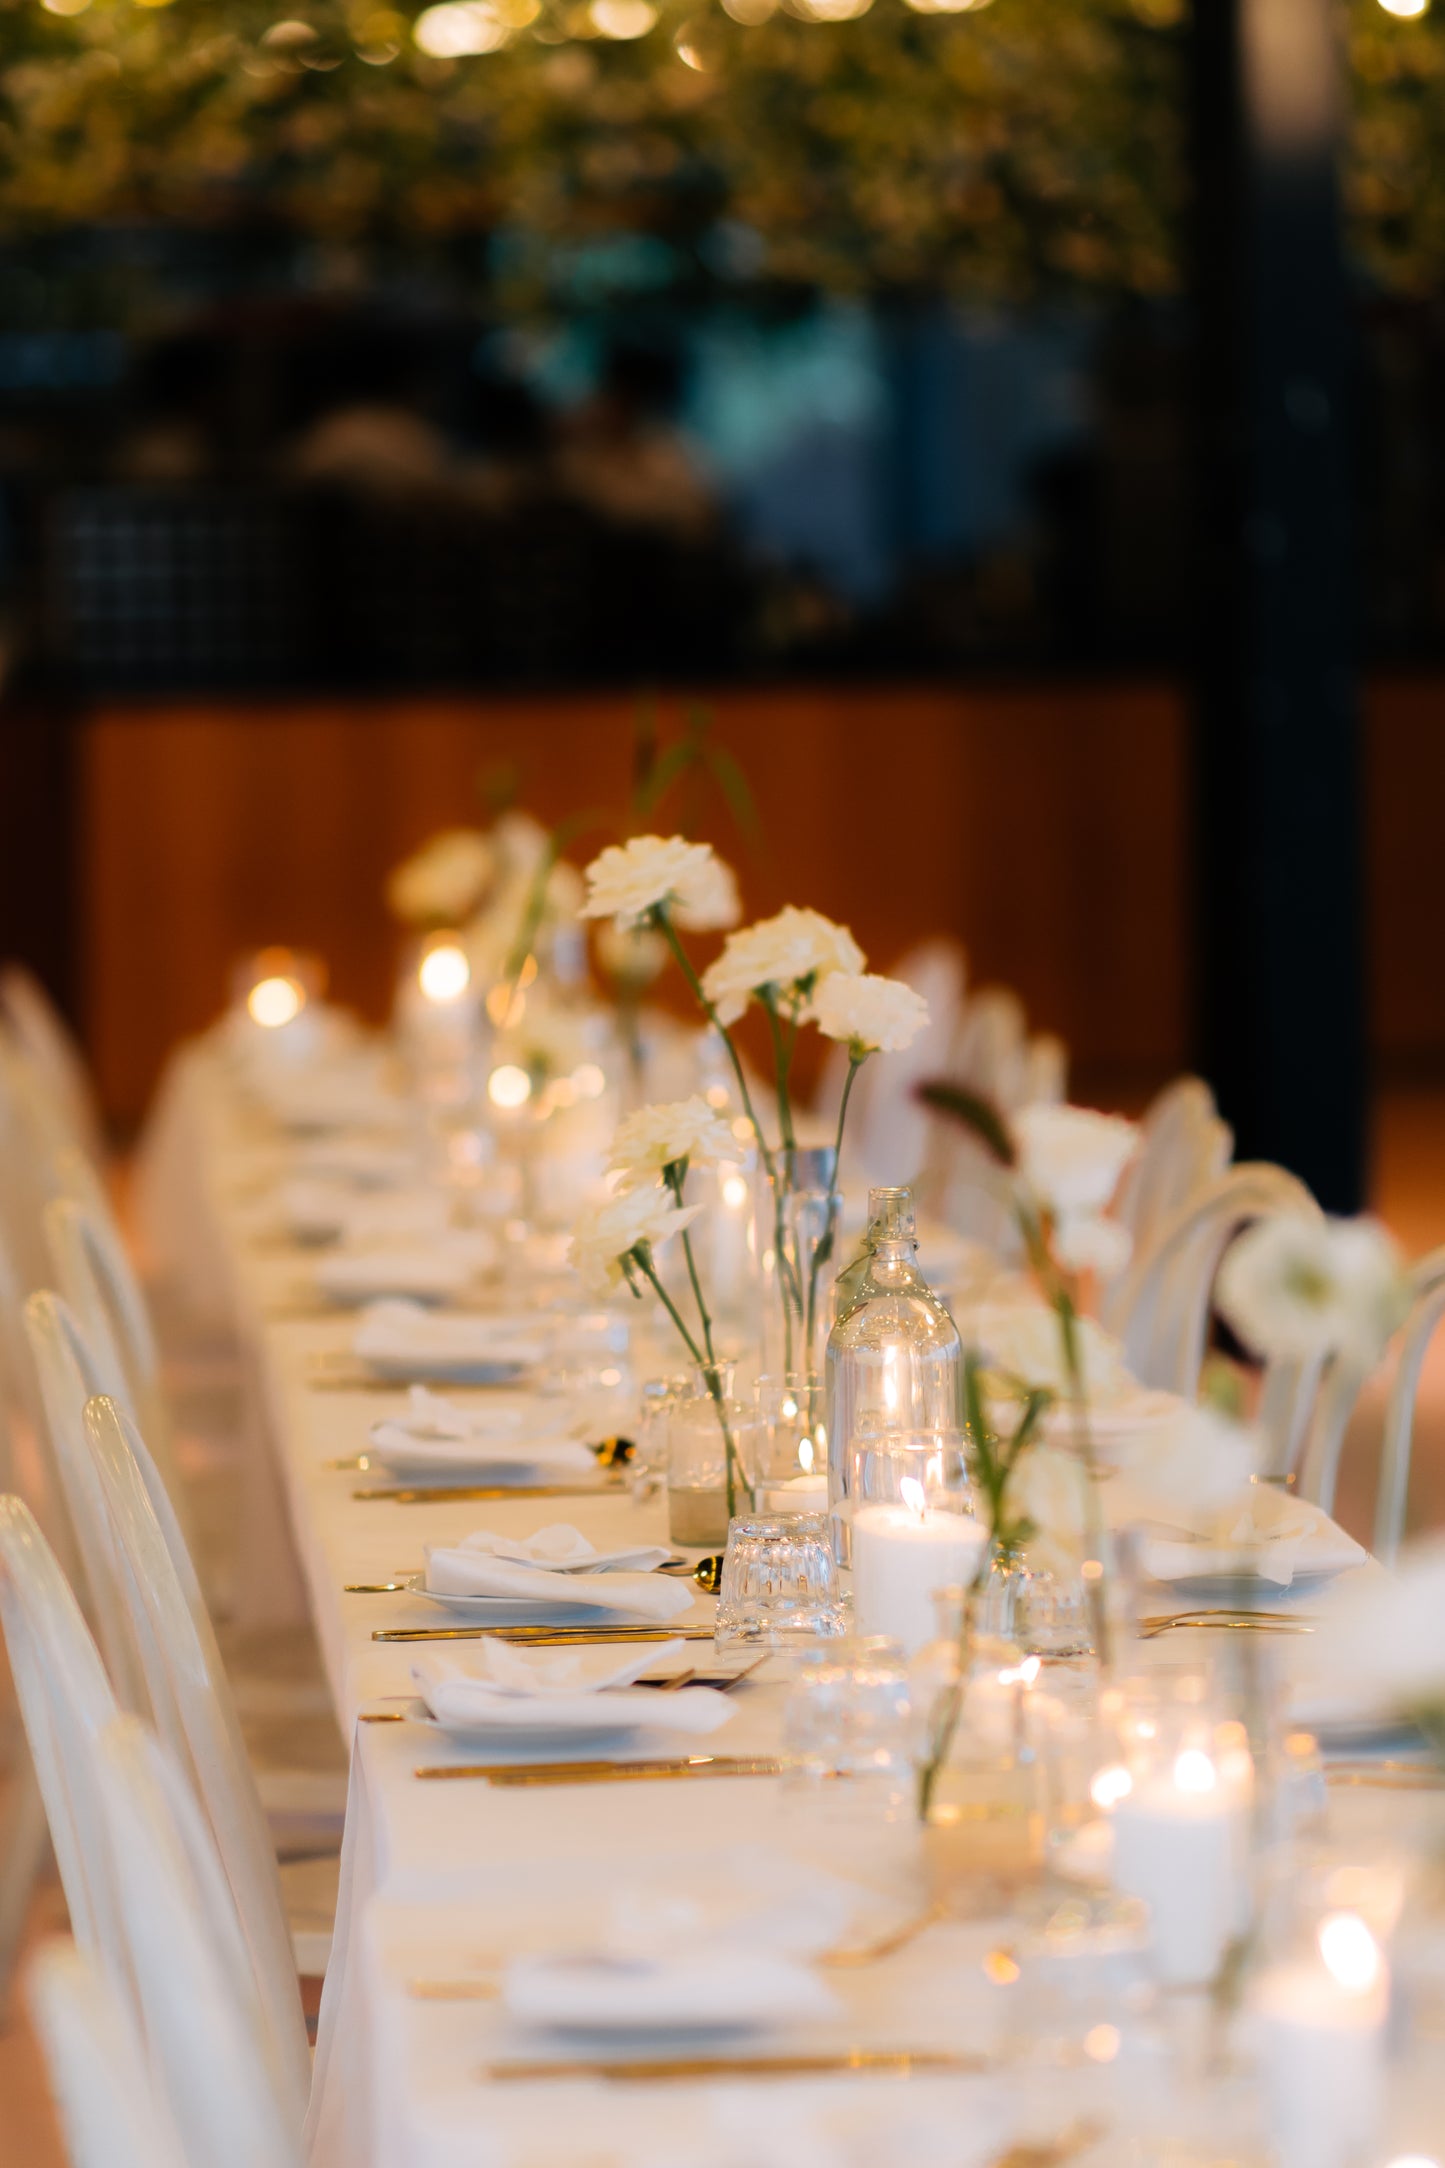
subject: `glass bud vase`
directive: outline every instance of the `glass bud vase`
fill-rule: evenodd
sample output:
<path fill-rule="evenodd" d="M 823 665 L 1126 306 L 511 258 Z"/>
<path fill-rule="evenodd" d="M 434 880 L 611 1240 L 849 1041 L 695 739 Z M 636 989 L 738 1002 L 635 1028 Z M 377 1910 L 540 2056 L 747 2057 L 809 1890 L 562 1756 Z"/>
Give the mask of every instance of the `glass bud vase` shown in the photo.
<path fill-rule="evenodd" d="M 854 1459 L 859 1443 L 893 1433 L 955 1433 L 963 1428 L 963 1368 L 960 1336 L 950 1313 L 919 1272 L 911 1193 L 906 1187 L 870 1191 L 870 1250 L 848 1306 L 840 1312 L 828 1336 L 825 1365 L 825 1405 L 830 1507 L 840 1561 L 848 1558 Z"/>
<path fill-rule="evenodd" d="M 983 1902 L 1038 1880 L 1043 1869 L 1046 1822 L 1046 1774 L 1037 1746 L 1028 1698 L 1040 1666 L 1008 1638 L 981 1630 L 984 1617 L 996 1610 L 995 1591 L 986 1587 L 942 1590 L 937 1596 L 938 1638 L 919 1652 L 910 1669 L 910 1696 L 918 1716 L 918 1805 L 930 1881 L 939 1899 L 954 1904 L 964 1890 Z"/>
<path fill-rule="evenodd" d="M 729 1520 L 728 1443 L 730 1438 L 734 1455 L 733 1512 L 744 1512 L 752 1502 L 744 1470 L 752 1464 L 758 1421 L 755 1409 L 738 1401 L 734 1389 L 734 1364 L 726 1362 L 693 1369 L 687 1391 L 673 1403 L 668 1429 L 667 1497 L 670 1541 L 683 1547 L 723 1546 L 727 1540 Z"/>
<path fill-rule="evenodd" d="M 842 1201 L 832 1187 L 836 1156 L 831 1148 L 781 1148 L 774 1156 L 774 1177 L 760 1169 L 754 1185 L 754 1243 L 762 1286 L 761 1368 L 768 1375 L 821 1379 L 824 1349 L 833 1318 L 833 1286 L 843 1260 L 837 1252 Z"/>

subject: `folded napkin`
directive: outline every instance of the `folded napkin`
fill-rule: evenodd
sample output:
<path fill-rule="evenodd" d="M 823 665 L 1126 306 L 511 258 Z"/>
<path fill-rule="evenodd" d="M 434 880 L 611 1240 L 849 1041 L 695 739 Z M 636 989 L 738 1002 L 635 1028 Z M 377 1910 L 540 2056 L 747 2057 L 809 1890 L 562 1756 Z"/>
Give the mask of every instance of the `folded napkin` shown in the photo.
<path fill-rule="evenodd" d="M 577 1529 L 565 1523 L 549 1524 L 528 1537 L 516 1538 L 484 1530 L 468 1535 L 459 1547 L 462 1551 L 533 1566 L 541 1570 L 567 1574 L 628 1568 L 640 1572 L 652 1571 L 669 1555 L 664 1546 L 636 1546 L 602 1553 Z"/>
<path fill-rule="evenodd" d="M 351 1249 L 325 1258 L 315 1267 L 315 1282 L 321 1294 L 335 1301 L 357 1303 L 393 1294 L 417 1300 L 441 1300 L 462 1290 L 495 1261 L 495 1246 L 490 1235 L 480 1231 L 447 1230 L 415 1245 Z"/>
<path fill-rule="evenodd" d="M 580 2030 L 738 2029 L 823 2019 L 836 2015 L 839 2001 L 813 1970 L 772 1950 L 732 1947 L 654 1956 L 612 1953 L 604 1949 L 590 1954 L 522 1957 L 512 1963 L 505 1976 L 502 2001 L 513 2016 L 530 2024 Z"/>
<path fill-rule="evenodd" d="M 464 1656 L 437 1650 L 415 1658 L 411 1677 L 430 1713 L 445 1728 L 459 1731 L 532 1729 L 537 1731 L 658 1729 L 706 1736 L 731 1720 L 736 1708 L 713 1688 L 681 1688 L 662 1693 L 633 1683 L 662 1659 L 673 1659 L 687 1644 L 675 1641 L 634 1649 L 623 1657 L 608 1649 L 531 1650 L 488 1641 Z"/>
<path fill-rule="evenodd" d="M 464 1372 L 536 1362 L 545 1351 L 546 1337 L 531 1319 L 432 1313 L 418 1303 L 400 1298 L 375 1302 L 363 1312 L 352 1346 L 356 1357 L 379 1368 Z"/>
<path fill-rule="evenodd" d="M 464 1546 L 426 1546 L 426 1591 L 441 1595 L 472 1596 L 534 1602 L 546 1608 L 598 1608 L 646 1621 L 669 1620 L 693 1608 L 693 1591 L 691 1582 L 638 1571 L 559 1572 L 554 1567 L 533 1565 Z"/>
<path fill-rule="evenodd" d="M 529 1434 L 524 1426 L 532 1418 L 519 1407 L 464 1408 L 418 1384 L 411 1387 L 406 1415 L 373 1423 L 369 1435 L 377 1454 L 395 1468 L 485 1468 L 490 1474 L 514 1469 L 521 1481 L 531 1470 L 554 1474 L 586 1474 L 595 1472 L 597 1461 L 586 1445 L 561 1432 Z"/>
<path fill-rule="evenodd" d="M 1243 1504 L 1199 1526 L 1168 1527 L 1144 1523 L 1139 1557 L 1144 1573 L 1163 1582 L 1240 1577 L 1258 1579 L 1282 1590 L 1290 1587 L 1297 1576 L 1316 1576 L 1337 1573 L 1365 1563 L 1369 1554 L 1318 1508 L 1266 1484 L 1251 1485 Z"/>

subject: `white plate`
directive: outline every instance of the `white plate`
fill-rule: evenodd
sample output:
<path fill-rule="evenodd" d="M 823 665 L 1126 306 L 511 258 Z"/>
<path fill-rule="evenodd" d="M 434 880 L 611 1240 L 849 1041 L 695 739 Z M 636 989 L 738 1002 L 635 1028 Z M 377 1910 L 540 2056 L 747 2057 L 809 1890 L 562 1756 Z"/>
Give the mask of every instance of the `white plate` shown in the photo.
<path fill-rule="evenodd" d="M 407 1577 L 410 1592 L 445 1609 L 454 1611 L 479 1623 L 556 1625 L 616 1623 L 664 1628 L 671 1625 L 672 1621 L 647 1619 L 602 1606 L 567 1601 L 561 1595 L 557 1599 L 501 1597 L 436 1592 L 426 1588 L 422 1574 Z"/>

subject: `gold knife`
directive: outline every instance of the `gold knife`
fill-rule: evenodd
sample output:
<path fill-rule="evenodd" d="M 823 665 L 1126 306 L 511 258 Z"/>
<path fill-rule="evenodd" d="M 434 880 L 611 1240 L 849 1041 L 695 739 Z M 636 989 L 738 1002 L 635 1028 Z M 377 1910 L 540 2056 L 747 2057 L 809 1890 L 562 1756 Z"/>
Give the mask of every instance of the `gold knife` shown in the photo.
<path fill-rule="evenodd" d="M 419 1766 L 413 1774 L 423 1780 L 483 1779 L 496 1786 L 510 1788 L 638 1781 L 657 1781 L 738 1777 L 776 1777 L 782 1773 L 783 1763 L 775 1758 L 700 1755 L 683 1758 L 622 1763 L 595 1760 L 591 1761 L 499 1765 L 474 1763 Z"/>
<path fill-rule="evenodd" d="M 462 1640 L 489 1637 L 530 1645 L 606 1644 L 676 1640 L 714 1640 L 713 1626 L 547 1626 L 512 1624 L 441 1628 L 398 1628 L 373 1630 L 372 1639 L 379 1642 L 423 1642 Z"/>
<path fill-rule="evenodd" d="M 615 1496 L 624 1488 L 620 1484 L 603 1482 L 585 1485 L 484 1485 L 363 1488 L 352 1490 L 352 1500 L 366 1502 L 382 1501 L 403 1504 L 491 1501 L 568 1497 L 577 1498 Z"/>
<path fill-rule="evenodd" d="M 949 2050 L 882 2050 L 850 2049 L 781 2055 L 733 2055 L 627 2060 L 508 2060 L 482 2066 L 476 2074 L 482 2082 L 544 2082 L 566 2077 L 590 2078 L 619 2083 L 702 2081 L 720 2077 L 785 2078 L 841 2074 L 906 2076 L 930 2073 L 984 2074 L 998 2067 L 993 2059 L 974 2052 Z"/>

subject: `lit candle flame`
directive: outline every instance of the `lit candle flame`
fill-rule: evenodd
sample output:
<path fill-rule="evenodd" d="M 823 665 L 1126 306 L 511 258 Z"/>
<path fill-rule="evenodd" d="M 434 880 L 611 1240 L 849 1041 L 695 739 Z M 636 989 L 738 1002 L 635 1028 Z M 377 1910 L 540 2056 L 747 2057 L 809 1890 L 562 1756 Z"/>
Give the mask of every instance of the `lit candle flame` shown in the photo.
<path fill-rule="evenodd" d="M 1199 1795 L 1215 1790 L 1218 1781 L 1216 1768 L 1209 1755 L 1197 1748 L 1189 1748 L 1180 1752 L 1174 1761 L 1173 1776 L 1176 1788 L 1183 1792 Z"/>
<path fill-rule="evenodd" d="M 421 991 L 427 1000 L 439 1004 L 448 1004 L 457 1000 L 466 992 L 471 980 L 470 964 L 464 950 L 454 942 L 443 942 L 429 948 L 420 961 L 418 976 Z"/>
<path fill-rule="evenodd" d="M 922 1485 L 914 1478 L 906 1477 L 901 1480 L 899 1488 L 902 1501 L 921 1522 L 926 1518 L 926 1496 Z"/>
<path fill-rule="evenodd" d="M 798 1449 L 798 1460 L 800 1468 L 804 1474 L 812 1474 L 815 1456 L 813 1443 L 811 1439 L 805 1438 L 800 1441 Z"/>
<path fill-rule="evenodd" d="M 1318 1946 L 1326 1967 L 1338 1984 L 1349 1993 L 1365 1994 L 1374 1986 L 1381 1969 L 1381 1955 L 1373 1934 L 1357 1913 L 1337 1912 L 1329 1915 L 1321 1922 L 1317 1935 Z"/>
<path fill-rule="evenodd" d="M 1094 1804 L 1104 1811 L 1110 1810 L 1132 1791 L 1133 1783 L 1130 1771 L 1120 1763 L 1099 1771 L 1092 1780 L 1090 1794 Z"/>
<path fill-rule="evenodd" d="M 514 1109 L 524 1105 L 531 1094 L 531 1080 L 526 1071 L 518 1066 L 505 1064 L 494 1070 L 489 1079 L 487 1089 L 489 1099 L 499 1108 Z"/>
<path fill-rule="evenodd" d="M 276 1029 L 294 1020 L 304 1006 L 306 997 L 304 989 L 296 979 L 289 976 L 273 976 L 261 980 L 251 990 L 247 998 L 248 1013 L 256 1023 L 268 1029 Z"/>

